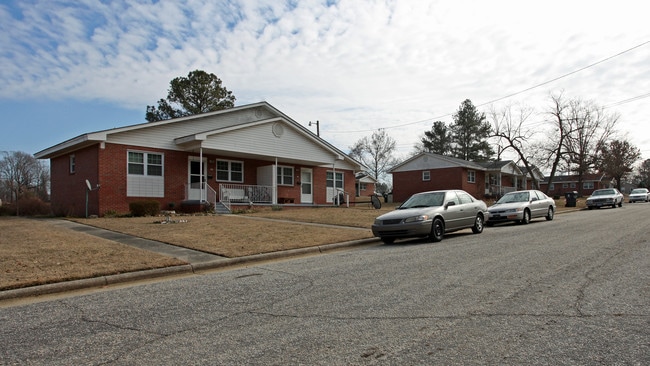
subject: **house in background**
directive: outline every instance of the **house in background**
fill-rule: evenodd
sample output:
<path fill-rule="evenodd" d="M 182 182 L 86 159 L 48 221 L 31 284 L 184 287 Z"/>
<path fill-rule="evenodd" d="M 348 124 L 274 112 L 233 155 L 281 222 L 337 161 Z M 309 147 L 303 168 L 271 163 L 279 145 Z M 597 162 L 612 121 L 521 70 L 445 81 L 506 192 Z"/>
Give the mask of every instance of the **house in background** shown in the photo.
<path fill-rule="evenodd" d="M 58 215 L 82 216 L 87 212 L 101 216 L 108 212 L 123 213 L 129 212 L 129 202 L 156 199 L 163 209 L 192 210 L 207 203 L 229 209 L 233 206 L 254 204 L 321 205 L 333 204 L 335 198 L 341 190 L 349 197 L 354 197 L 358 184 L 354 176 L 367 168 L 293 120 L 266 102 L 261 102 L 209 113 L 88 133 L 78 136 L 36 153 L 37 159 L 50 159 L 51 179 L 51 199 L 53 212 Z"/>
<path fill-rule="evenodd" d="M 609 188 L 614 186 L 612 179 L 601 173 L 602 174 L 584 174 L 582 177 L 582 183 L 579 184 L 577 175 L 558 175 L 554 176 L 552 181 L 549 186 L 548 177 L 541 182 L 542 190 L 548 189 L 548 195 L 552 197 L 564 196 L 565 193 L 577 191 L 579 196 L 589 196 L 595 189 Z"/>
<path fill-rule="evenodd" d="M 532 189 L 534 180 L 538 182 L 544 177 L 539 170 L 533 171 L 533 178 L 527 175 L 512 161 L 502 161 L 478 163 L 427 152 L 422 152 L 397 165 L 390 170 L 393 178 L 393 198 L 395 202 L 403 202 L 412 194 L 424 191 L 447 189 L 463 189 L 475 197 L 481 199 L 485 197 L 498 197 L 508 192 L 523 189 Z"/>

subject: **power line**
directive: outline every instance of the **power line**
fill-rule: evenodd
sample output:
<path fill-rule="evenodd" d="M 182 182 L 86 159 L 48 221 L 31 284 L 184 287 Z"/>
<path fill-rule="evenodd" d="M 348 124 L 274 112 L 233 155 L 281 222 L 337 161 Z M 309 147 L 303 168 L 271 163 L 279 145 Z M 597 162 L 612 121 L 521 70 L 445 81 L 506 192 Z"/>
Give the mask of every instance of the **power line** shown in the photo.
<path fill-rule="evenodd" d="M 629 52 L 646 45 L 650 43 L 650 41 L 646 41 L 613 55 L 605 58 L 581 68 L 576 70 L 525 89 L 478 105 L 475 107 L 479 107 L 491 104 L 529 91 L 540 87 L 572 75 L 590 68 L 605 62 Z M 381 128 L 386 129 L 390 129 L 403 127 L 429 121 L 436 120 L 453 115 L 453 112 L 438 116 L 417 121 L 391 126 Z M 630 102 L 650 96 L 650 93 L 649 93 L 612 104 L 605 107 L 605 108 Z M 336 134 L 337 133 L 351 133 L 368 132 L 376 130 L 378 128 L 369 129 L 352 131 L 328 131 L 328 133 Z"/>

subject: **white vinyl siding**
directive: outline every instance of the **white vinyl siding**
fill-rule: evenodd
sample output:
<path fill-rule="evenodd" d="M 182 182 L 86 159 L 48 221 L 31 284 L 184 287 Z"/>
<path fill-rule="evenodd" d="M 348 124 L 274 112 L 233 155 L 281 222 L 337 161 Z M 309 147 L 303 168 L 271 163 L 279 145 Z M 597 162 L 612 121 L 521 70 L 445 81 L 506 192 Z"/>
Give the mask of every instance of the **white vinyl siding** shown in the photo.
<path fill-rule="evenodd" d="M 134 151 L 127 151 L 127 197 L 164 197 L 164 160 L 162 154 L 157 153 Z"/>

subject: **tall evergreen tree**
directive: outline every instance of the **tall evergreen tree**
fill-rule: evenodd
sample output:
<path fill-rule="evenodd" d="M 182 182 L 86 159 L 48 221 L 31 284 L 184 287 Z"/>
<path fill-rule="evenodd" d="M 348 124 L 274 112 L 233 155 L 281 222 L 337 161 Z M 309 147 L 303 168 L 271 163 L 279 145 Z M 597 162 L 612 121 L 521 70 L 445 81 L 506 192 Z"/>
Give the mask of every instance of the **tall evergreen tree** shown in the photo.
<path fill-rule="evenodd" d="M 441 121 L 434 122 L 430 131 L 425 131 L 424 136 L 421 140 L 423 151 L 444 155 L 451 155 L 452 149 L 452 138 L 451 133 L 447 125 Z"/>
<path fill-rule="evenodd" d="M 491 135 L 492 128 L 489 122 L 487 122 L 485 114 L 479 112 L 468 98 L 462 103 L 457 112 L 453 115 L 454 123 L 450 126 L 453 143 L 452 153 L 454 157 L 470 161 L 489 161 L 495 153 L 488 140 Z"/>
<path fill-rule="evenodd" d="M 167 98 L 158 100 L 158 107 L 152 106 L 147 106 L 145 119 L 150 122 L 192 115 L 225 109 L 232 108 L 236 99 L 232 92 L 222 86 L 222 81 L 214 74 L 200 70 L 196 70 L 189 73 L 187 77 L 178 77 L 171 80 Z"/>

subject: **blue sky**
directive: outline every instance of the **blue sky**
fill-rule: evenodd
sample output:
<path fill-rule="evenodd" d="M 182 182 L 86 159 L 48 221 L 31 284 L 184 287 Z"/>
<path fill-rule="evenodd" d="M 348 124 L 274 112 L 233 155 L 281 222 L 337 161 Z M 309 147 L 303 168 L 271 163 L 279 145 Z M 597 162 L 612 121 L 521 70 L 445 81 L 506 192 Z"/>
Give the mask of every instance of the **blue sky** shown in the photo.
<path fill-rule="evenodd" d="M 484 112 L 522 103 L 537 110 L 530 121 L 542 139 L 550 92 L 592 101 L 619 115 L 618 132 L 640 148 L 645 159 L 650 158 L 650 29 L 647 25 L 647 14 L 637 1 L 547 1 L 543 2 L 456 0 L 434 1 L 347 0 L 333 1 L 223 1 L 201 0 L 172 1 L 4 0 L 0 2 L 0 92 L 1 151 L 36 152 L 83 133 L 144 122 L 145 108 L 166 96 L 169 80 L 197 69 L 217 74 L 237 98 L 236 105 L 267 101 L 303 125 L 319 119 L 321 136 L 345 151 L 359 139 L 382 127 L 398 141 L 398 155 L 405 158 L 436 119 L 449 123 L 463 100 L 470 99 Z"/>

